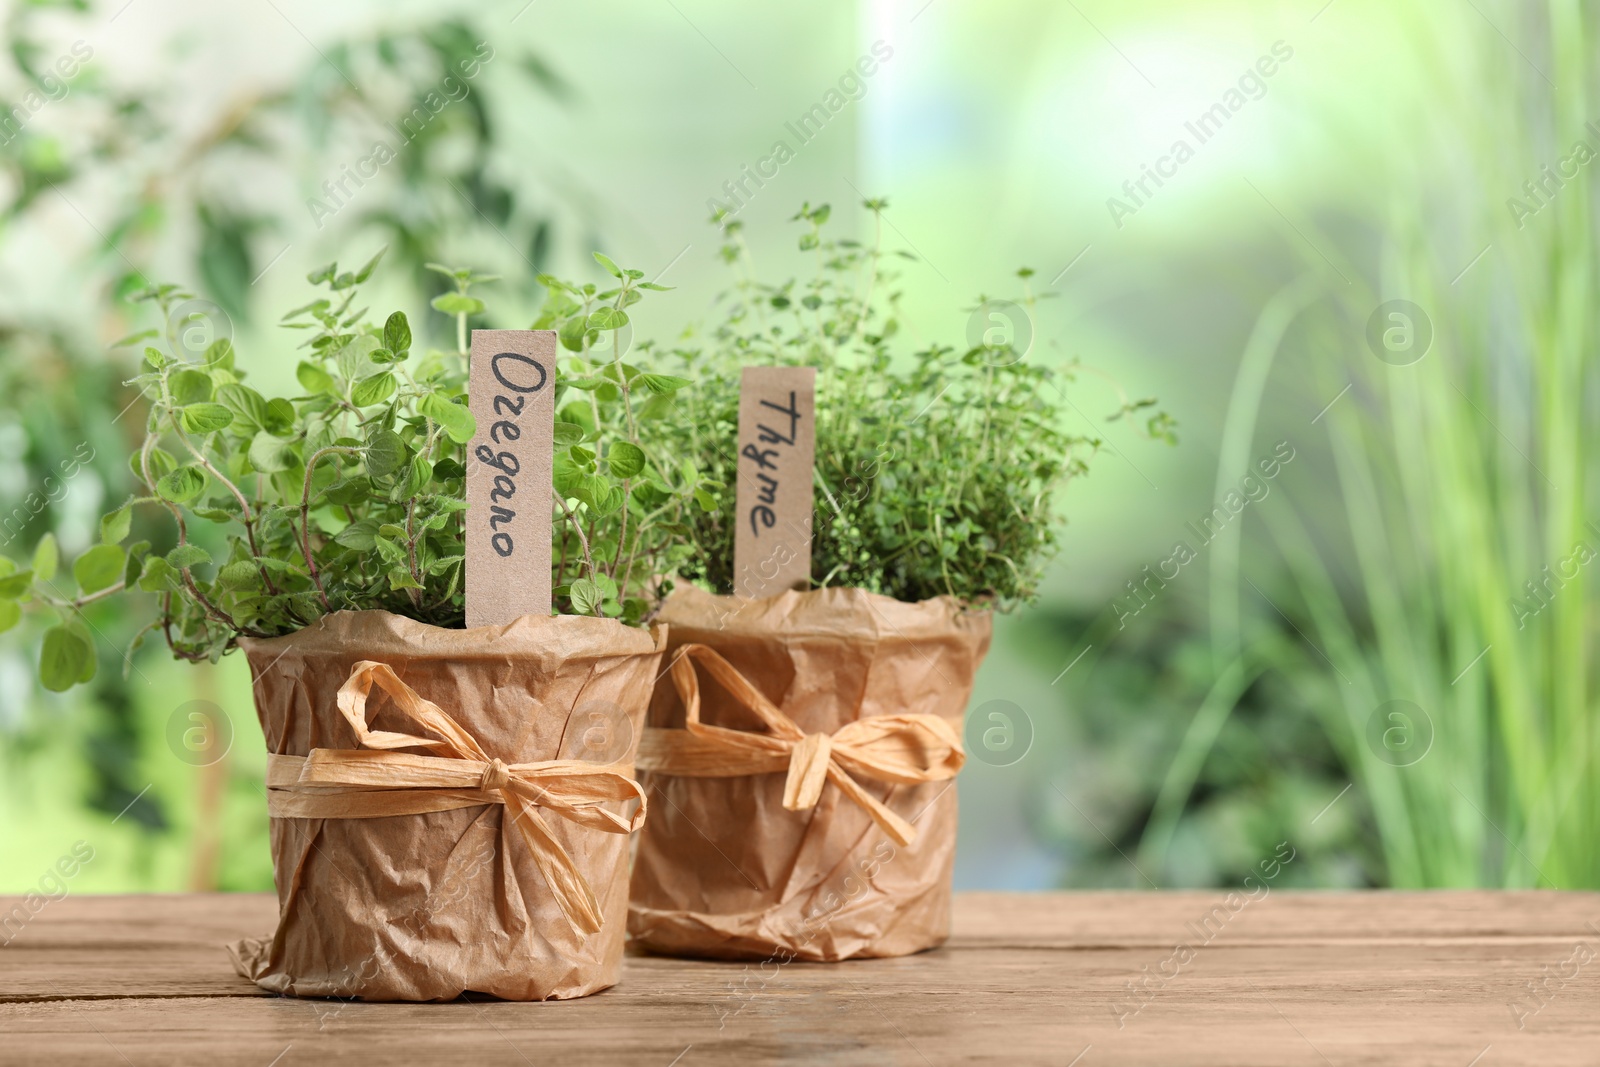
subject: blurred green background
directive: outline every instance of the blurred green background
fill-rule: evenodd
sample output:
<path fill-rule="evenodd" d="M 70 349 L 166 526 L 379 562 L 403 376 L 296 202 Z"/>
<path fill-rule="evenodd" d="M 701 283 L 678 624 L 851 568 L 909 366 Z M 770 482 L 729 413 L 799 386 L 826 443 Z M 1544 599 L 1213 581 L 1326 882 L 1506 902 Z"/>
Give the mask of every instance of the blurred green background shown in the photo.
<path fill-rule="evenodd" d="M 99 505 L 125 496 L 127 451 L 139 435 L 130 354 L 110 343 L 149 324 L 123 297 L 149 280 L 177 280 L 205 297 L 205 328 L 232 333 L 242 366 L 272 386 L 292 381 L 293 345 L 273 324 L 327 259 L 355 264 L 389 244 L 379 302 L 420 309 L 436 290 L 420 264 L 437 259 L 496 271 L 493 326 L 525 326 L 538 299 L 537 270 L 590 277 L 595 247 L 678 288 L 639 313 L 638 333 L 668 337 L 699 318 L 727 279 L 708 216 L 735 180 L 876 45 L 889 53 L 863 87 L 738 213 L 757 258 L 785 260 L 799 203 L 826 201 L 846 226 L 865 196 L 888 196 L 888 243 L 911 250 L 905 321 L 915 339 L 960 343 L 979 295 L 1011 296 L 1019 265 L 1047 292 L 1028 359 L 1083 359 L 1137 396 L 1156 395 L 1180 423 L 1181 447 L 1156 448 L 1102 414 L 1118 407 L 1116 387 L 1087 375 L 1072 402 L 1073 429 L 1107 441 L 1093 473 L 1064 494 L 1070 526 L 1039 605 L 1002 621 L 974 695 L 956 875 L 958 887 L 1233 885 L 1283 840 L 1298 850 L 1280 885 L 1600 885 L 1600 765 L 1587 560 L 1600 539 L 1587 525 L 1596 328 L 1593 186 L 1596 5 L 1477 1 L 1428 12 L 1370 1 L 985 3 L 915 0 L 772 7 L 694 0 L 636 3 L 274 3 L 204 8 L 165 0 L 11 4 L 0 96 L 18 107 L 0 128 L 0 551 L 17 558 L 46 530 L 71 554 L 94 538 Z M 103 667 L 94 685 L 56 697 L 31 681 L 40 634 L 25 622 L 0 638 L 0 892 L 25 892 L 78 839 L 96 850 L 73 888 L 90 891 L 270 888 L 261 745 L 243 659 L 183 668 L 154 643 L 117 668 L 139 623 L 109 605 L 92 611 Z M 198 767 L 182 741 L 194 700 L 221 706 L 234 733 L 226 758 Z M 329 192 L 381 139 L 404 144 L 375 177 Z M 427 105 L 462 58 L 479 60 L 473 77 Z M 70 81 L 49 80 L 61 56 L 80 60 Z"/>

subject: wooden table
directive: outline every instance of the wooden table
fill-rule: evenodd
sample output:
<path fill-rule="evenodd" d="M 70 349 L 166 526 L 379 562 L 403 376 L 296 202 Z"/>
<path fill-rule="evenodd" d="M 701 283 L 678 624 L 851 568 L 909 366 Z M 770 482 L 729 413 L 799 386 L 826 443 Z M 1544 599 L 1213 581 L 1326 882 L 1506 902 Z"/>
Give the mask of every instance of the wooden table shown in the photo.
<path fill-rule="evenodd" d="M 940 950 L 909 958 L 826 965 L 788 964 L 763 980 L 756 968 L 645 957 L 629 959 L 621 986 L 585 1000 L 531 1004 L 474 1001 L 437 1005 L 366 1004 L 275 998 L 234 975 L 222 943 L 271 929 L 276 907 L 268 895 L 73 897 L 50 903 L 0 951 L 0 1064 L 249 1065 L 440 1063 L 516 1065 L 626 1063 L 660 1067 L 781 1061 L 854 1064 L 1036 1063 L 1051 1064 L 1433 1064 L 1463 1066 L 1600 1064 L 1600 894 L 1540 892 L 1274 893 L 1217 918 L 1222 892 L 960 895 L 953 939 Z"/>

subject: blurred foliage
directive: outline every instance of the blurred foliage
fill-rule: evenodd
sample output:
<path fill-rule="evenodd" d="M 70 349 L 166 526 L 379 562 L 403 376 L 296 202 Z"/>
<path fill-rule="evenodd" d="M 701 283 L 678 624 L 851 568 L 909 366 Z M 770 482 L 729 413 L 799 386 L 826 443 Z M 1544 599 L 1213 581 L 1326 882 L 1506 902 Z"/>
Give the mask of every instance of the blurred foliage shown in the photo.
<path fill-rule="evenodd" d="M 79 186 L 93 188 L 97 211 L 110 204 L 96 261 L 121 297 L 149 285 L 139 265 L 175 248 L 191 262 L 203 293 L 241 321 L 251 316 L 250 286 L 278 248 L 265 238 L 289 229 L 279 191 L 301 183 L 312 187 L 304 208 L 335 250 L 356 233 L 376 233 L 410 271 L 417 290 L 433 297 L 450 287 L 425 269 L 425 263 L 450 258 L 451 246 L 487 232 L 483 247 L 506 242 L 529 270 L 519 275 L 531 296 L 552 237 L 551 204 L 531 202 L 499 147 L 500 115 L 478 77 L 490 65 L 508 66 L 522 74 L 526 89 L 563 101 L 571 91 L 541 58 L 531 52 L 499 56 L 474 16 L 442 15 L 435 21 L 327 43 L 313 60 L 276 85 L 258 86 L 211 109 L 198 131 L 179 121 L 182 88 L 166 76 L 124 85 L 89 58 L 50 102 L 50 121 L 27 123 L 0 147 L 0 170 L 11 179 L 0 217 L 9 222 L 30 213 L 51 190 L 70 203 Z M 72 11 L 88 25 L 89 6 L 81 0 L 44 0 L 11 7 L 5 26 L 13 69 L 0 75 L 15 83 L 41 85 L 53 77 L 47 59 L 82 54 L 45 42 L 69 38 L 74 29 L 46 16 Z M 398 184 L 380 194 L 360 194 L 381 168 L 391 168 Z"/>
<path fill-rule="evenodd" d="M 1078 888 L 1150 888 L 1154 886 L 1237 886 L 1283 840 L 1297 848 L 1296 862 L 1285 868 L 1284 885 L 1357 887 L 1384 884 L 1384 863 L 1372 833 L 1372 819 L 1360 794 L 1341 796 L 1349 781 L 1318 715 L 1281 673 L 1263 673 L 1249 683 L 1201 754 L 1190 783 L 1181 770 L 1205 696 L 1215 680 L 1209 640 L 1173 599 L 1115 635 L 1105 653 L 1080 665 L 1068 708 L 1072 739 L 1061 768 L 1069 803 L 1047 782 L 1034 787 L 1029 808 L 1033 833 L 1060 860 L 1067 886 Z M 1097 619 L 1090 615 L 1045 605 L 1020 619 L 1024 649 L 1042 654 L 1075 644 Z M 1179 778 L 1179 795 L 1163 796 Z"/>
<path fill-rule="evenodd" d="M 1374 268 L 1363 271 L 1333 233 L 1318 236 L 1347 265 L 1330 275 L 1327 260 L 1304 255 L 1302 267 L 1330 296 L 1306 310 L 1300 366 L 1312 368 L 1325 393 L 1353 389 L 1326 419 L 1340 521 L 1320 525 L 1319 498 L 1267 513 L 1288 598 L 1281 602 L 1304 636 L 1298 657 L 1277 659 L 1314 690 L 1330 669 L 1338 678 L 1314 696 L 1351 776 L 1368 795 L 1390 885 L 1600 888 L 1600 690 L 1590 659 L 1600 628 L 1588 563 L 1596 557 L 1600 459 L 1593 430 L 1597 418 L 1600 236 L 1588 184 L 1559 179 L 1548 161 L 1569 178 L 1600 152 L 1591 99 L 1600 27 L 1579 5 L 1553 0 L 1519 6 L 1516 26 L 1542 64 L 1506 60 L 1506 38 L 1482 19 L 1453 23 L 1419 39 L 1419 62 L 1441 101 L 1423 152 L 1396 150 L 1391 184 L 1419 190 L 1436 182 L 1433 159 L 1470 159 L 1454 192 L 1419 212 L 1397 198 L 1387 205 Z M 1223 655 L 1245 644 L 1237 583 L 1224 573 L 1212 635 Z M 1239 376 L 1245 380 L 1296 346 L 1292 342 L 1247 354 Z M 1229 425 L 1254 426 L 1258 408 L 1247 400 L 1230 409 Z M 1366 342 L 1352 362 L 1351 336 Z"/>
<path fill-rule="evenodd" d="M 1082 786 L 1083 804 L 1123 851 L 1163 877 L 1232 879 L 1238 862 L 1274 839 L 1316 839 L 1317 884 L 1593 888 L 1600 886 L 1600 694 L 1590 662 L 1597 617 L 1587 565 L 1596 555 L 1595 375 L 1597 226 L 1588 186 L 1570 179 L 1600 152 L 1585 86 L 1593 84 L 1597 25 L 1575 5 L 1555 1 L 1495 10 L 1528 46 L 1515 60 L 1493 18 L 1460 21 L 1403 13 L 1416 73 L 1433 101 L 1425 131 L 1399 126 L 1367 134 L 1389 150 L 1367 189 L 1309 190 L 1282 237 L 1293 258 L 1264 296 L 1235 372 L 1217 449 L 1217 493 L 1247 473 L 1260 426 L 1278 415 L 1285 381 L 1318 398 L 1321 480 L 1285 479 L 1282 498 L 1254 510 L 1269 536 L 1248 541 L 1240 521 L 1206 542 L 1207 626 L 1146 651 L 1123 635 L 1099 656 L 1072 709 L 1091 723 L 1138 692 L 1147 700 L 1126 711 L 1138 724 L 1090 734 L 1089 747 L 1117 769 Z M 1140 757 L 1162 769 L 1158 789 L 1132 788 Z M 1095 837 L 1069 814 L 1069 839 L 1096 853 Z M 1107 878 L 1127 880 L 1126 860 L 1100 850 Z M 1328 835 L 1353 817 L 1362 838 Z M 1357 210 L 1353 226 L 1328 205 Z M 1458 163 L 1444 182 L 1439 161 Z"/>
<path fill-rule="evenodd" d="M 479 15 L 446 12 L 413 25 L 387 25 L 331 42 L 275 84 L 258 84 L 234 99 L 204 102 L 201 122 L 183 84 L 159 64 L 144 78 L 108 69 L 89 44 L 103 15 L 84 0 L 36 0 L 6 8 L 0 80 L 30 116 L 0 139 L 0 243 L 63 207 L 97 238 L 84 259 L 56 264 L 73 285 L 56 305 L 32 306 L 0 325 L 0 549 L 21 556 L 48 533 L 72 556 L 97 540 L 95 512 L 135 490 L 126 458 L 137 451 L 147 413 L 138 392 L 122 383 L 138 372 L 132 360 L 102 348 L 107 339 L 130 331 L 137 314 L 131 298 L 149 286 L 145 264 L 176 268 L 198 282 L 201 295 L 160 326 L 169 344 L 189 356 L 253 320 L 257 278 L 275 263 L 292 231 L 312 219 L 326 248 L 389 243 L 417 303 L 450 292 L 455 285 L 425 267 L 463 245 L 510 255 L 522 287 L 507 294 L 532 304 L 540 292 L 534 276 L 549 254 L 557 205 L 516 181 L 504 144 L 502 114 L 525 91 L 563 102 L 572 93 L 541 57 L 521 48 L 497 54 Z M 150 746 L 120 671 L 97 676 L 93 700 L 78 706 L 91 726 L 81 737 L 88 805 L 117 816 L 142 792 L 135 769 Z M 95 602 L 82 613 L 75 633 L 119 657 L 140 629 L 133 614 Z M 0 720 L 12 752 L 26 752 L 51 725 L 28 716 L 27 677 L 12 669 L 3 676 L 14 708 Z M 126 817 L 155 831 L 172 825 L 157 789 L 144 794 Z M 493 100 L 480 74 L 485 67 L 509 67 L 511 92 Z M 135 542 L 167 538 L 157 516 L 135 516 L 130 533 Z M 42 634 L 25 621 L 7 640 L 36 646 Z M 298 186 L 311 190 L 303 205 L 285 201 L 281 192 Z M 105 313 L 88 321 L 74 310 L 87 303 Z M 179 44 L 169 41 L 167 61 L 178 63 Z M 384 181 L 382 193 L 361 187 Z"/>

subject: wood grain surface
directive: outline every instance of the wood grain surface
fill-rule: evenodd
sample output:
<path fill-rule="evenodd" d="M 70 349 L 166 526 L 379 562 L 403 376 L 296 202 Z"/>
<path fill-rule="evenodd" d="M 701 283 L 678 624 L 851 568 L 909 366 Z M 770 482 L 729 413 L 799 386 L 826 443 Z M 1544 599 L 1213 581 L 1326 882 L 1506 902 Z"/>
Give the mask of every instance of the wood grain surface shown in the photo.
<path fill-rule="evenodd" d="M 775 1062 L 865 1064 L 1419 1064 L 1479 1067 L 1600 1063 L 1600 894 L 1543 892 L 1317 893 L 1275 891 L 1220 919 L 1218 892 L 958 894 L 954 937 L 940 950 L 902 959 L 759 967 L 646 957 L 630 957 L 621 986 L 584 1000 L 527 1004 L 480 1000 L 417 1005 L 297 1000 L 266 995 L 234 974 L 223 943 L 271 930 L 276 906 L 270 895 L 73 897 L 49 903 L 0 950 L 0 1064 L 249 1065 L 437 1063 L 526 1065 L 627 1063 L 663 1067 Z M 20 902 L 0 899 L 0 916 Z"/>

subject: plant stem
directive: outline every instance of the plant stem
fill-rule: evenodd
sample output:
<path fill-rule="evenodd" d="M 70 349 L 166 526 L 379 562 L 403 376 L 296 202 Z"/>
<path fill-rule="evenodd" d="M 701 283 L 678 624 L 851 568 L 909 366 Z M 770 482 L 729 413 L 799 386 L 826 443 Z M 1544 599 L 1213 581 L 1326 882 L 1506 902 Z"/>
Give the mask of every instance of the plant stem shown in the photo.
<path fill-rule="evenodd" d="M 241 507 L 241 522 L 245 530 L 253 559 L 260 561 L 261 554 L 256 539 L 254 514 L 246 498 L 239 488 L 216 468 L 207 457 L 190 442 L 172 406 L 166 383 L 166 374 L 162 375 L 162 399 L 167 408 L 168 418 L 175 434 L 201 467 L 230 491 Z M 269 574 L 258 561 L 257 567 L 268 592 L 275 596 L 278 592 Z"/>
<path fill-rule="evenodd" d="M 631 399 L 627 375 L 622 362 L 622 351 L 620 345 L 620 330 L 613 330 L 613 361 L 617 371 L 619 387 L 622 393 L 623 407 L 627 421 L 629 436 L 633 443 L 637 444 L 637 429 L 631 405 Z M 624 299 L 628 290 L 626 277 L 613 305 L 615 310 L 621 311 Z"/>
<path fill-rule="evenodd" d="M 596 572 L 590 552 L 589 543 L 579 522 L 561 494 L 552 487 L 552 494 L 554 498 L 561 506 L 569 523 L 576 532 L 579 538 L 584 560 L 587 566 L 590 577 Z"/>
<path fill-rule="evenodd" d="M 563 527 L 559 541 L 559 559 L 555 583 L 558 587 L 566 584 L 565 579 L 565 569 L 567 562 L 567 543 L 566 532 Z"/>
<path fill-rule="evenodd" d="M 179 569 L 186 588 L 208 616 L 236 632 L 241 632 L 233 620 L 213 604 L 199 589 L 193 578 L 190 568 L 186 566 Z M 148 434 L 140 456 L 142 477 L 154 493 L 154 484 L 149 472 L 149 458 L 157 440 L 153 433 Z M 173 516 L 178 532 L 178 547 L 188 545 L 186 525 L 181 509 L 174 503 L 162 498 L 162 502 Z M 163 378 L 163 396 L 166 396 L 165 379 Z"/>
<path fill-rule="evenodd" d="M 328 446 L 315 452 L 307 459 L 300 512 L 301 522 L 301 546 L 310 576 L 320 598 L 324 611 L 330 611 L 331 607 L 312 553 L 309 536 L 309 503 L 315 466 L 323 456 L 331 454 L 354 454 L 360 452 L 360 448 L 353 446 Z"/>
<path fill-rule="evenodd" d="M 881 253 L 881 238 L 882 224 L 881 209 L 874 208 L 875 233 L 873 246 L 868 259 L 868 268 L 865 291 L 851 331 L 835 348 L 835 355 L 847 345 L 853 342 L 866 320 L 874 289 L 879 260 Z"/>
<path fill-rule="evenodd" d="M 630 486 L 630 479 L 624 478 L 622 485 L 623 502 L 621 508 L 619 541 L 609 574 L 614 580 L 620 566 L 624 547 L 627 542 L 628 501 Z"/>
<path fill-rule="evenodd" d="M 419 572 L 416 549 L 416 533 L 414 529 L 414 516 L 416 500 L 414 496 L 407 501 L 406 524 L 409 571 L 413 580 L 420 585 L 424 582 Z M 414 608 L 421 609 L 421 589 L 411 588 L 406 590 Z"/>
<path fill-rule="evenodd" d="M 208 658 L 203 654 L 179 648 L 176 644 L 171 629 L 171 615 L 172 593 L 163 594 L 161 625 L 163 630 L 163 635 L 172 654 L 177 657 L 190 662 L 199 662 Z"/>
<path fill-rule="evenodd" d="M 76 611 L 87 605 L 122 592 L 127 587 L 124 580 L 97 592 L 73 599 L 60 599 L 43 595 L 39 598 L 51 605 L 60 609 Z"/>

